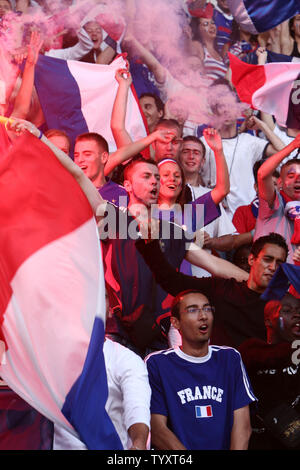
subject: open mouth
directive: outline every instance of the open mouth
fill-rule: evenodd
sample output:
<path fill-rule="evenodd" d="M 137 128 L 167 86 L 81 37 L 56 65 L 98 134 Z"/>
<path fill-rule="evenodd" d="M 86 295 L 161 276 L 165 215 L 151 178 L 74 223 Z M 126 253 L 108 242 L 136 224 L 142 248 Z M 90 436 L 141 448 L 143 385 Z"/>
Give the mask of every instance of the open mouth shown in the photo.
<path fill-rule="evenodd" d="M 300 336 L 300 321 L 296 323 L 292 326 L 293 333 Z"/>
<path fill-rule="evenodd" d="M 208 325 L 204 324 L 199 327 L 199 331 L 204 334 L 208 332 Z"/>

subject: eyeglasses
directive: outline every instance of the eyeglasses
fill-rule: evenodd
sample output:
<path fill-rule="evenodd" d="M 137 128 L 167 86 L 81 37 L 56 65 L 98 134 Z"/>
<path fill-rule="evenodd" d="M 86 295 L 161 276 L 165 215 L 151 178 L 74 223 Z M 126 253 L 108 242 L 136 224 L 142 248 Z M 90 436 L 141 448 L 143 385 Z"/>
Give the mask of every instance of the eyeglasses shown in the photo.
<path fill-rule="evenodd" d="M 215 309 L 214 307 L 209 305 L 206 305 L 202 307 L 188 307 L 185 309 L 183 310 L 187 313 L 192 314 L 198 314 L 201 312 L 205 313 L 206 314 L 210 314 L 214 313 Z"/>

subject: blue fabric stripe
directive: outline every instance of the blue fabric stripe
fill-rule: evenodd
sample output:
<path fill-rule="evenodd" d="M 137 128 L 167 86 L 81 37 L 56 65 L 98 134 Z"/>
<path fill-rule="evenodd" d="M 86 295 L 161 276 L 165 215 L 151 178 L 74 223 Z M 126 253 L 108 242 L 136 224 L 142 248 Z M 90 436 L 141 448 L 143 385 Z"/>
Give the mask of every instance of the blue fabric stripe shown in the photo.
<path fill-rule="evenodd" d="M 268 285 L 264 293 L 262 294 L 261 299 L 266 301 L 271 300 L 281 300 L 289 289 L 290 283 L 300 295 L 300 266 L 287 263 L 282 263 L 277 269 L 271 280 Z"/>
<path fill-rule="evenodd" d="M 107 379 L 102 345 L 104 341 L 104 325 L 102 320 L 98 316 L 95 320 L 87 356 L 82 373 L 69 392 L 63 405 L 62 412 L 78 433 L 81 439 L 90 450 L 124 450 L 120 439 L 105 409 L 108 394 L 107 383 Z"/>
<path fill-rule="evenodd" d="M 70 72 L 67 61 L 60 59 L 40 55 L 35 70 L 35 85 L 46 123 L 48 129 L 57 129 L 64 130 L 68 135 L 72 142 L 72 150 L 76 136 L 89 130 L 81 109 L 81 99 L 78 84 Z"/>
<path fill-rule="evenodd" d="M 258 32 L 268 31 L 282 22 L 291 18 L 300 12 L 300 4 L 299 0 L 244 0 L 244 4 L 253 23 Z"/>

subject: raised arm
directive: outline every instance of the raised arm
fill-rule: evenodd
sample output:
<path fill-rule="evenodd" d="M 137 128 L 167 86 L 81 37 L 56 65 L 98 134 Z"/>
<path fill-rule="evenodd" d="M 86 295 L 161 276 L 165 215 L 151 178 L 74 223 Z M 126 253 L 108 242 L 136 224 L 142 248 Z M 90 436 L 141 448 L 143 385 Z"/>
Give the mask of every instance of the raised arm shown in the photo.
<path fill-rule="evenodd" d="M 261 166 L 258 171 L 257 177 L 258 185 L 258 192 L 261 198 L 264 199 L 271 207 L 274 202 L 276 194 L 275 187 L 272 177 L 272 175 L 281 162 L 285 158 L 294 150 L 300 146 L 300 134 L 298 134 L 293 141 L 277 153 L 268 158 Z"/>
<path fill-rule="evenodd" d="M 30 41 L 28 45 L 27 56 L 23 73 L 21 86 L 15 100 L 14 107 L 12 113 L 13 116 L 17 118 L 26 119 L 29 112 L 34 84 L 34 80 L 35 66 L 38 59 L 39 52 L 43 43 L 39 33 L 36 30 L 32 31 Z"/>
<path fill-rule="evenodd" d="M 214 153 L 216 164 L 216 184 L 215 188 L 211 192 L 211 196 L 215 204 L 219 204 L 226 196 L 230 190 L 230 186 L 228 170 L 227 165 L 223 151 L 222 140 L 220 135 L 216 129 L 208 128 L 204 130 L 203 134 L 207 143 Z"/>
<path fill-rule="evenodd" d="M 66 170 L 75 178 L 86 196 L 95 214 L 99 205 L 104 203 L 107 201 L 104 201 L 95 187 L 89 179 L 80 168 L 73 161 L 69 156 L 59 149 L 42 134 L 33 124 L 27 121 L 16 119 L 9 125 L 9 129 L 19 135 L 24 132 L 28 131 L 42 141 L 46 145 L 47 145 Z"/>
<path fill-rule="evenodd" d="M 166 70 L 160 63 L 152 53 L 152 52 L 145 48 L 132 34 L 126 33 L 124 40 L 125 47 L 129 48 L 132 54 L 138 55 L 141 59 L 153 73 L 157 82 L 160 84 L 164 84 L 166 79 Z"/>
<path fill-rule="evenodd" d="M 109 159 L 105 166 L 104 171 L 105 176 L 109 175 L 114 169 L 114 168 L 141 152 L 147 147 L 152 144 L 156 140 L 160 140 L 161 142 L 168 143 L 175 137 L 175 133 L 173 131 L 166 129 L 157 129 L 157 130 L 145 137 L 135 142 L 131 142 L 131 143 L 119 149 L 115 152 L 109 156 Z"/>
<path fill-rule="evenodd" d="M 113 107 L 111 118 L 111 129 L 117 148 L 119 148 L 131 143 L 132 141 L 131 137 L 127 131 L 125 126 L 126 114 L 128 98 L 129 90 L 132 83 L 132 78 L 130 73 L 128 69 L 118 69 L 116 72 L 115 77 L 119 85 L 118 88 Z"/>
<path fill-rule="evenodd" d="M 280 41 L 281 47 L 281 53 L 286 55 L 290 55 L 292 51 L 293 47 L 293 39 L 290 34 L 289 27 L 289 20 L 282 22 L 281 27 Z"/>
<path fill-rule="evenodd" d="M 275 153 L 283 149 L 285 146 L 281 139 L 274 133 L 272 128 L 268 124 L 269 122 L 271 126 L 270 119 L 273 119 L 270 115 L 267 122 L 258 118 L 255 116 L 251 116 L 247 121 L 247 125 L 248 129 L 255 130 L 261 130 L 269 141 L 270 143 L 266 150 L 266 155 L 271 157 Z M 266 120 L 266 115 L 265 118 Z"/>
<path fill-rule="evenodd" d="M 233 278 L 240 282 L 248 280 L 249 274 L 232 263 L 228 261 L 213 255 L 205 250 L 194 244 L 191 244 L 190 249 L 186 253 L 185 259 L 192 264 L 200 267 L 210 272 L 212 276 L 219 277 L 226 279 Z"/>
<path fill-rule="evenodd" d="M 146 244 L 144 240 L 139 240 L 135 243 L 137 248 L 152 271 L 156 280 L 164 290 L 174 296 L 185 290 L 192 289 L 199 289 L 210 296 L 212 284 L 211 285 L 212 278 L 205 277 L 201 278 L 186 275 L 177 271 L 166 260 L 163 253 L 160 248 L 160 244 L 159 240 L 153 240 Z M 213 275 L 225 278 L 235 278 L 239 281 L 248 279 L 248 273 L 235 266 L 227 261 L 212 255 L 199 247 L 190 246 L 196 249 L 187 251 L 186 258 L 191 263 L 204 268 Z"/>

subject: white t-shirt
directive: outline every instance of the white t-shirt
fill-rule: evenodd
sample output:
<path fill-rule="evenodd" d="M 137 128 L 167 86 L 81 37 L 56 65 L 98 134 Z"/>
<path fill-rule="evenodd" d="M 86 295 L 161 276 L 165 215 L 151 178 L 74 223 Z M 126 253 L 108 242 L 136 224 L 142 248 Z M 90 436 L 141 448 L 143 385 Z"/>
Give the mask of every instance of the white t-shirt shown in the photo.
<path fill-rule="evenodd" d="M 286 130 L 285 130 L 281 128 L 276 124 L 275 123 L 275 127 L 273 131 L 276 136 L 279 137 L 284 144 L 286 146 L 292 142 L 295 138 L 295 137 L 288 136 Z M 287 157 L 283 160 L 279 166 L 279 168 L 285 163 L 289 160 L 293 158 L 296 158 L 298 151 L 298 149 L 296 149 Z"/>
<path fill-rule="evenodd" d="M 219 204 L 221 215 L 216 219 L 209 224 L 204 227 L 204 230 L 212 237 L 219 237 L 225 235 L 232 235 L 237 234 L 236 229 L 226 212 L 222 206 L 222 204 Z M 194 187 L 196 186 L 187 185 L 191 188 L 192 196 L 193 200 L 194 200 L 206 193 L 212 191 L 209 188 L 201 186 Z M 202 268 L 191 264 L 192 271 L 192 275 L 198 277 L 210 277 L 211 273 Z M 211 253 L 210 248 L 205 250 Z"/>
<path fill-rule="evenodd" d="M 106 338 L 103 349 L 107 373 L 108 389 L 108 399 L 105 408 L 121 440 L 124 449 L 130 448 L 132 444 L 127 431 L 134 423 L 144 423 L 150 428 L 150 403 L 151 391 L 148 379 L 148 373 L 145 365 L 142 359 L 130 349 L 126 348 L 118 343 Z M 53 450 L 84 450 L 86 447 L 81 440 L 62 427 L 55 425 Z"/>
<path fill-rule="evenodd" d="M 240 206 L 250 204 L 256 195 L 254 187 L 253 165 L 258 161 L 262 159 L 264 151 L 269 142 L 263 139 L 251 135 L 247 133 L 241 133 L 234 138 L 222 138 L 223 149 L 228 168 L 230 183 L 230 191 L 226 198 L 227 207 L 226 211 L 231 221 L 236 209 Z M 214 154 L 206 142 L 204 137 L 201 138 L 206 148 L 206 159 L 201 173 L 205 186 L 212 188 L 216 185 L 216 167 Z"/>

